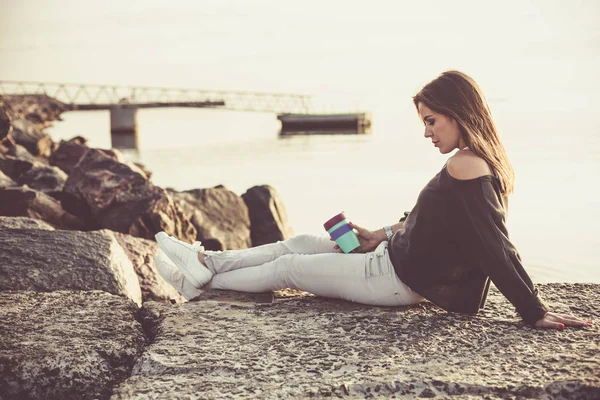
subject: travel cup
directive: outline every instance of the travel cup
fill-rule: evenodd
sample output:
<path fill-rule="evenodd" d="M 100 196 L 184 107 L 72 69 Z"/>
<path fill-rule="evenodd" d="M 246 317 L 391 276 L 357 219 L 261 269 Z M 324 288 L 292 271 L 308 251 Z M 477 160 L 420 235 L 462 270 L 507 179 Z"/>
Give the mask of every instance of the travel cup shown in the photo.
<path fill-rule="evenodd" d="M 343 212 L 342 212 L 329 219 L 324 225 L 325 229 L 340 248 L 346 254 L 359 247 L 360 243 L 357 236 L 349 224 Z"/>

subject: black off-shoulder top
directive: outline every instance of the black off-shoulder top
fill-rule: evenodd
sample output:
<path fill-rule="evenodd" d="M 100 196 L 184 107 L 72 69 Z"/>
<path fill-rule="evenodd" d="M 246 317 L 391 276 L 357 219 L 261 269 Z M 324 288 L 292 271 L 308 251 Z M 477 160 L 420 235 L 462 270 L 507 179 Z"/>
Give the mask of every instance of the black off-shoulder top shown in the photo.
<path fill-rule="evenodd" d="M 450 175 L 446 166 L 421 190 L 416 204 L 406 219 L 404 229 L 396 232 L 390 240 L 388 250 L 391 261 L 399 278 L 412 289 L 433 303 L 446 310 L 465 313 L 475 313 L 485 305 L 490 279 L 514 306 L 526 323 L 533 324 L 547 312 L 548 308 L 539 297 L 537 290 L 523 267 L 519 253 L 511 241 L 505 224 L 507 209 L 507 199 L 501 196 L 499 178 L 489 175 L 467 180 L 459 180 Z"/>

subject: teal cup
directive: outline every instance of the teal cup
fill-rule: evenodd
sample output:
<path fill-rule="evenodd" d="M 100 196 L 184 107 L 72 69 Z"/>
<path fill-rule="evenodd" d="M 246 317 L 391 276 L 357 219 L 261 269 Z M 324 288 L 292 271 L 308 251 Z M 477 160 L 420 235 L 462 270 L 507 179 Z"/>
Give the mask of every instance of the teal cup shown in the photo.
<path fill-rule="evenodd" d="M 343 212 L 333 217 L 324 224 L 325 229 L 340 248 L 346 254 L 359 247 L 360 243 L 357 236 L 349 224 Z"/>

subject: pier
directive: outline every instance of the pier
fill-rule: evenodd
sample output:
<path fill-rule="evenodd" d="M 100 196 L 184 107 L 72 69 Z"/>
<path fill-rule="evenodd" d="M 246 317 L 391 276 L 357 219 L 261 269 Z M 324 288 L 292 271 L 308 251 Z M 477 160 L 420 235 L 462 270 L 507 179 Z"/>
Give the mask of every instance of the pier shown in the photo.
<path fill-rule="evenodd" d="M 337 114 L 281 114 L 277 117 L 281 122 L 282 126 L 281 131 L 281 136 L 287 136 L 307 133 L 308 134 L 369 134 L 371 126 L 371 113 L 339 113 Z"/>
<path fill-rule="evenodd" d="M 324 114 L 314 113 L 311 96 L 300 94 L 208 90 L 87 84 L 55 83 L 10 81 L 0 80 L 0 95 L 45 95 L 62 103 L 68 111 L 110 110 L 112 147 L 134 149 L 138 147 L 137 109 L 144 108 L 188 107 L 239 111 L 275 113 L 282 124 L 281 135 L 326 133 L 349 134 L 362 134 L 370 132 L 371 118 L 368 112 Z"/>

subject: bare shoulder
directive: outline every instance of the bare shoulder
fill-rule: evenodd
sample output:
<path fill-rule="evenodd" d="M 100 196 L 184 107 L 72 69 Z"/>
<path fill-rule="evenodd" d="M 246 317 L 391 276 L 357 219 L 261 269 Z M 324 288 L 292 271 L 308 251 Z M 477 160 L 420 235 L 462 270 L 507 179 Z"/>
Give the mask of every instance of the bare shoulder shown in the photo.
<path fill-rule="evenodd" d="M 447 164 L 447 169 L 449 174 L 456 179 L 465 180 L 477 178 L 486 175 L 492 175 L 491 169 L 485 160 L 470 151 L 460 151 L 450 158 Z"/>

